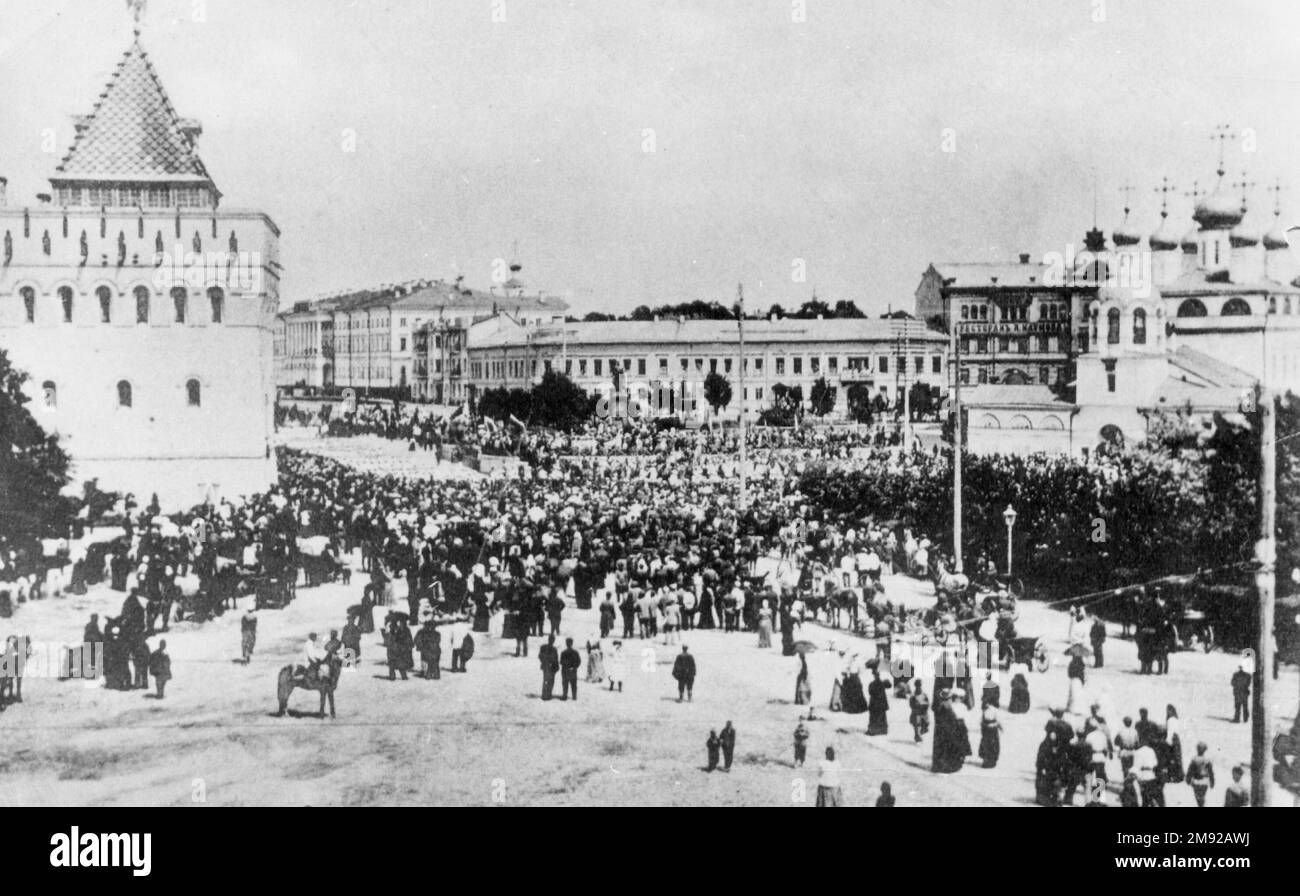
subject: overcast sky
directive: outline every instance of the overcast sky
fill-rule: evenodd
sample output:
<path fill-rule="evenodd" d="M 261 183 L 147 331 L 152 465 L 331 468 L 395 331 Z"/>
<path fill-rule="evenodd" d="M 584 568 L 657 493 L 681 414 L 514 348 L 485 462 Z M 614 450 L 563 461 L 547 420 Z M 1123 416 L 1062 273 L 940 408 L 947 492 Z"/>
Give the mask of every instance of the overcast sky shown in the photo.
<path fill-rule="evenodd" d="M 1253 133 L 1229 150 L 1229 182 L 1244 168 L 1256 183 L 1250 217 L 1262 230 L 1272 224 L 1273 196 L 1263 188 L 1282 178 L 1288 223 L 1300 216 L 1300 2 L 1120 0 L 806 0 L 806 22 L 791 0 L 150 0 L 142 37 L 179 113 L 204 123 L 199 151 L 230 206 L 264 209 L 283 229 L 284 301 L 409 278 L 464 276 L 483 288 L 516 240 L 527 286 L 567 297 L 578 313 L 704 298 L 730 301 L 742 281 L 750 306 L 847 298 L 873 312 L 909 306 L 920 274 L 932 260 L 1010 260 L 1019 252 L 1062 251 L 1092 223 L 1095 178 L 1102 226 L 1109 232 L 1122 215 L 1121 183 L 1134 185 L 1134 221 L 1149 231 L 1158 225 L 1160 176 L 1177 184 L 1170 216 L 1190 228 L 1190 184 L 1212 185 L 1218 152 L 1209 135 L 1219 122 Z M 11 205 L 33 201 L 71 141 L 71 115 L 87 113 L 132 36 L 124 0 L 0 0 L 0 173 L 10 178 Z M 58 152 L 42 152 L 42 133 L 53 128 Z"/>

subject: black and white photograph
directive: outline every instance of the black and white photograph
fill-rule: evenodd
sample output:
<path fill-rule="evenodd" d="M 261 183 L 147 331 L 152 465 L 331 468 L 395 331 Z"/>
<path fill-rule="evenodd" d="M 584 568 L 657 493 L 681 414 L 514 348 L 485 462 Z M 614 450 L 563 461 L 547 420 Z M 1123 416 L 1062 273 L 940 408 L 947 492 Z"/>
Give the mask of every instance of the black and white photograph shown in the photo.
<path fill-rule="evenodd" d="M 11 808 L 311 807 L 1300 808 L 1300 4 L 1278 0 L 0 0 L 0 806 Z M 66 811 L 48 850 L 53 868 L 111 865 L 91 828 Z M 1210 830 L 1112 823 L 1097 856 L 1147 846 L 1125 830 Z M 1172 868 L 1250 867 L 1231 841 Z"/>

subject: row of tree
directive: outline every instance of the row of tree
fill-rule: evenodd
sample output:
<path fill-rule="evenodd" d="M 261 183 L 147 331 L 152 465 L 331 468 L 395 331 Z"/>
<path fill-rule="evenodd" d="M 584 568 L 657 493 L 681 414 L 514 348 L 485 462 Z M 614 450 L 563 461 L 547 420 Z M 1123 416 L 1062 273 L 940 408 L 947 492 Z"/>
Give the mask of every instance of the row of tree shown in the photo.
<path fill-rule="evenodd" d="M 1052 595 L 1088 593 L 1174 575 L 1239 564 L 1224 580 L 1246 583 L 1258 532 L 1257 483 L 1259 464 L 1258 427 L 1234 425 L 1219 417 L 1211 433 L 1184 415 L 1171 415 L 1156 423 L 1146 444 L 1110 452 L 1088 463 L 1063 457 L 963 456 L 963 550 L 969 564 L 982 555 L 1004 568 L 1007 534 L 1003 513 L 1009 505 L 1019 514 L 1013 530 L 1015 573 L 1034 589 Z M 806 471 L 801 486 L 808 500 L 845 515 L 900 522 L 938 541 L 946 553 L 953 520 L 951 458 L 946 455 L 926 460 L 923 465 L 900 468 L 886 460 L 870 461 L 851 471 L 818 468 Z M 1287 574 L 1300 565 L 1300 441 L 1300 402 L 1289 397 L 1278 405 L 1277 437 L 1279 572 Z"/>
<path fill-rule="evenodd" d="M 695 300 L 688 302 L 669 304 L 654 307 L 644 305 L 638 306 L 628 315 L 620 315 L 601 312 L 590 312 L 581 319 L 588 322 L 615 321 L 650 321 L 655 319 L 718 320 L 736 319 L 737 314 L 735 306 L 726 306 L 716 301 Z M 868 316 L 851 300 L 837 300 L 832 304 L 814 297 L 793 310 L 788 310 L 779 304 L 772 304 L 765 313 L 751 312 L 746 319 L 763 319 L 773 316 L 779 319 L 864 319 Z M 911 315 L 904 312 L 894 312 L 880 317 L 912 319 Z"/>

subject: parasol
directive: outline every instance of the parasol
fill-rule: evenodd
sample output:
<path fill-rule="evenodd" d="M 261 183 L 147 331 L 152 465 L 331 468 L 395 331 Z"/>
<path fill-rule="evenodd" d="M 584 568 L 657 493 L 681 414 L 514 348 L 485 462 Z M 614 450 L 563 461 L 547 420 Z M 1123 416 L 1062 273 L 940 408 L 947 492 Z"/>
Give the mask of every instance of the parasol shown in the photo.
<path fill-rule="evenodd" d="M 1086 645 L 1080 642 L 1075 642 L 1065 649 L 1065 654 L 1076 657 L 1086 658 L 1092 656 L 1092 649 Z"/>
<path fill-rule="evenodd" d="M 810 641 L 804 640 L 800 640 L 793 643 L 793 648 L 795 652 L 804 655 L 815 651 L 819 649 L 815 644 Z"/>

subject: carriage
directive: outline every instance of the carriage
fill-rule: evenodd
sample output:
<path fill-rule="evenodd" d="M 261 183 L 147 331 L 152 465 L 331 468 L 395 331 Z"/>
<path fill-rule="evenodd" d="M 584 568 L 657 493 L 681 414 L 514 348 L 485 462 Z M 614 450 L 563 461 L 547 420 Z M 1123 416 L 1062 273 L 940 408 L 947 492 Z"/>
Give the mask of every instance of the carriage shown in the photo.
<path fill-rule="evenodd" d="M 1186 609 L 1174 623 L 1178 645 L 1182 649 L 1194 650 L 1198 648 L 1207 653 L 1212 650 L 1216 642 L 1216 635 L 1214 627 L 1205 612 L 1197 609 Z"/>

